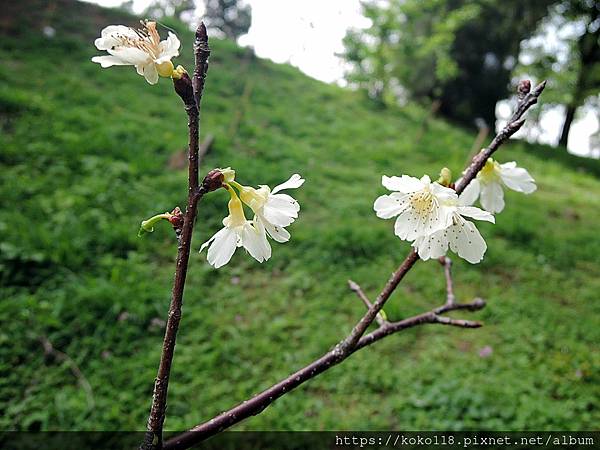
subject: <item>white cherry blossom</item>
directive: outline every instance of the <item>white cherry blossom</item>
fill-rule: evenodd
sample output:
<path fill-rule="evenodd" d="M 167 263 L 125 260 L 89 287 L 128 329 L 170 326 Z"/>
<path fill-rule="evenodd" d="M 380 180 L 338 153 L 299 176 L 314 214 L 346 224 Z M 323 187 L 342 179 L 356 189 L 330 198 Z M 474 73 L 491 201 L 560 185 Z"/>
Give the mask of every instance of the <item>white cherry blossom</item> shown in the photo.
<path fill-rule="evenodd" d="M 527 194 L 534 192 L 537 188 L 535 181 L 525 168 L 518 167 L 515 161 L 502 164 L 489 158 L 483 168 L 464 190 L 460 197 L 460 203 L 463 205 L 472 205 L 479 199 L 481 204 L 484 209 L 492 213 L 500 213 L 505 207 L 503 187 Z"/>
<path fill-rule="evenodd" d="M 378 217 L 385 219 L 397 216 L 395 224 L 395 235 L 404 240 L 412 241 L 422 236 L 430 235 L 451 226 L 458 198 L 454 190 L 443 186 L 436 182 L 431 182 L 430 178 L 426 175 L 419 179 L 405 175 L 392 177 L 382 176 L 382 185 L 390 190 L 397 191 L 390 194 L 381 196 L 374 202 L 374 209 Z"/>
<path fill-rule="evenodd" d="M 290 238 L 290 234 L 285 228 L 295 221 L 298 216 L 300 205 L 294 198 L 287 194 L 278 193 L 283 190 L 301 187 L 305 181 L 299 174 L 294 174 L 285 182 L 276 186 L 271 190 L 268 185 L 261 185 L 258 190 L 251 187 L 243 186 L 238 183 L 233 183 L 240 189 L 240 197 L 253 211 L 255 215 L 254 221 L 261 224 L 271 238 L 280 243 L 287 242 Z"/>
<path fill-rule="evenodd" d="M 463 217 L 468 217 L 479 220 L 484 220 L 493 223 L 495 222 L 494 217 L 491 213 L 472 206 L 457 206 L 451 216 L 452 220 L 452 224 L 447 228 L 437 231 L 430 235 L 418 237 L 412 245 L 417 251 L 421 259 L 425 260 L 437 258 L 445 255 L 448 251 L 448 247 L 462 258 L 473 264 L 480 262 L 487 248 L 487 245 L 473 222 L 467 220 Z"/>
<path fill-rule="evenodd" d="M 262 263 L 271 257 L 271 249 L 266 236 L 265 229 L 261 223 L 247 220 L 244 213 L 242 203 L 235 193 L 233 189 L 229 187 L 231 198 L 228 205 L 229 209 L 229 215 L 223 221 L 224 228 L 219 231 L 201 246 L 200 252 L 209 246 L 207 257 L 209 263 L 216 268 L 221 267 L 229 262 L 238 247 L 244 247 L 253 258 Z"/>
<path fill-rule="evenodd" d="M 104 68 L 116 65 L 134 65 L 138 74 L 144 76 L 148 83 L 157 84 L 159 76 L 168 77 L 173 74 L 173 64 L 170 60 L 179 55 L 180 40 L 170 31 L 166 40 L 160 40 L 160 36 L 156 28 L 156 23 L 151 21 L 142 22 L 143 28 L 138 30 L 122 25 L 110 25 L 102 30 L 101 37 L 95 40 L 96 49 L 108 51 L 109 55 L 92 57 L 92 61 L 100 64 Z"/>

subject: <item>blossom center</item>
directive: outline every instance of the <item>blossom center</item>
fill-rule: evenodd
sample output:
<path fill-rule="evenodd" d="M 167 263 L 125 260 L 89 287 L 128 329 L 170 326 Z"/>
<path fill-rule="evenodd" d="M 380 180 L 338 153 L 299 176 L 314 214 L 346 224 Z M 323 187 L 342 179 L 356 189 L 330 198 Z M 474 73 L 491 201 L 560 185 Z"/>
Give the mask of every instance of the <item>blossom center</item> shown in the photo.
<path fill-rule="evenodd" d="M 160 36 L 157 31 L 155 22 L 142 22 L 143 28 L 136 30 L 132 28 L 136 35 L 136 37 L 126 36 L 118 34 L 113 37 L 120 41 L 121 46 L 127 47 L 136 48 L 150 55 L 153 59 L 157 59 L 159 52 Z"/>
<path fill-rule="evenodd" d="M 422 216 L 427 214 L 433 209 L 435 200 L 433 194 L 427 190 L 410 194 L 409 198 L 411 206 L 418 214 Z"/>
<path fill-rule="evenodd" d="M 482 182 L 487 183 L 493 182 L 499 179 L 498 171 L 499 171 L 497 167 L 498 163 L 489 157 L 484 166 L 479 173 L 478 177 Z"/>
<path fill-rule="evenodd" d="M 245 203 L 256 213 L 262 209 L 266 202 L 268 198 L 269 192 L 268 188 L 264 188 L 256 189 L 249 187 L 238 185 L 241 186 L 240 191 L 240 197 L 244 203 Z"/>

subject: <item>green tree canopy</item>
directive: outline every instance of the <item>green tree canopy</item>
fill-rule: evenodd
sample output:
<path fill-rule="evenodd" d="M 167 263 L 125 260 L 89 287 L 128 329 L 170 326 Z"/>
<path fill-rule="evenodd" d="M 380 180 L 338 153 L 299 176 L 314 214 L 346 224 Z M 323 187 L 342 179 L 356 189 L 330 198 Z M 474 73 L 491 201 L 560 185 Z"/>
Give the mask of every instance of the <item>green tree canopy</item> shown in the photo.
<path fill-rule="evenodd" d="M 205 12 L 204 17 L 209 27 L 218 30 L 223 33 L 225 37 L 235 40 L 239 37 L 247 33 L 251 24 L 251 6 L 239 0 L 205 0 Z"/>
<path fill-rule="evenodd" d="M 584 105 L 597 108 L 600 104 L 600 4 L 592 0 L 563 0 L 554 5 L 549 15 L 540 25 L 534 38 L 523 44 L 522 58 L 517 73 L 525 73 L 537 79 L 547 79 L 550 87 L 545 94 L 547 104 L 565 106 L 565 117 L 559 140 L 560 145 L 566 146 L 572 123 L 578 110 Z"/>
<path fill-rule="evenodd" d="M 496 1 L 492 0 L 433 0 L 425 2 L 417 0 L 365 0 L 362 4 L 364 15 L 373 22 L 367 30 L 350 30 L 345 38 L 345 57 L 351 65 L 348 80 L 366 89 L 372 97 L 383 103 L 405 99 L 421 101 L 441 100 L 441 113 L 463 123 L 472 124 L 473 117 L 482 117 L 489 125 L 494 123 L 496 102 L 507 96 L 511 73 L 518 60 L 520 42 L 532 34 L 537 24 L 546 14 L 552 0 L 537 0 L 526 2 L 515 0 Z"/>

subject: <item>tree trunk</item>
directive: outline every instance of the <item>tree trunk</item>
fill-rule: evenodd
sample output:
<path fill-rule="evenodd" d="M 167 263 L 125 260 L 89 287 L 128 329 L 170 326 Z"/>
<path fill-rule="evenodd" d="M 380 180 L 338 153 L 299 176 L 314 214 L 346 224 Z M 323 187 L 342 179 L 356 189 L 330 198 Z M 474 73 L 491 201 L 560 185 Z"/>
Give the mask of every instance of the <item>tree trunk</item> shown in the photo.
<path fill-rule="evenodd" d="M 576 109 L 584 103 L 587 93 L 595 84 L 593 77 L 594 70 L 593 69 L 600 59 L 600 27 L 596 27 L 592 32 L 592 25 L 596 23 L 600 17 L 600 9 L 595 4 L 585 13 L 590 15 L 586 25 L 586 32 L 579 38 L 577 43 L 579 52 L 580 64 L 572 100 L 567 106 L 566 115 L 558 145 L 567 146 L 570 129 L 575 115 Z"/>
<path fill-rule="evenodd" d="M 572 104 L 567 105 L 567 110 L 565 119 L 563 125 L 559 141 L 559 145 L 562 146 L 567 147 L 569 135 L 572 123 L 574 119 L 575 114 L 577 107 L 574 103 L 570 103 Z"/>

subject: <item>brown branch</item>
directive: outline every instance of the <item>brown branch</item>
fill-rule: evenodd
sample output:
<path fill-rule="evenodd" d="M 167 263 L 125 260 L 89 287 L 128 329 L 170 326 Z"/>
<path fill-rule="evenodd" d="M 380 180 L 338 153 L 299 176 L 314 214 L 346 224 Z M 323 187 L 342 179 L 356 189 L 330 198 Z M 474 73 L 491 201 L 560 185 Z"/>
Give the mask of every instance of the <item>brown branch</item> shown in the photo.
<path fill-rule="evenodd" d="M 186 432 L 166 441 L 164 445 L 164 450 L 180 450 L 189 448 L 193 445 L 210 437 L 253 415 L 257 415 L 276 400 L 300 385 L 341 362 L 360 349 L 380 340 L 389 335 L 423 324 L 441 324 L 455 326 L 463 328 L 475 328 L 481 326 L 479 322 L 451 319 L 438 315 L 437 309 L 396 322 L 389 322 L 367 335 L 362 337 L 354 348 L 340 358 L 339 353 L 334 349 L 305 367 L 292 374 L 266 390 L 206 422 L 197 426 Z M 478 302 L 464 304 L 456 304 L 450 307 L 444 306 L 446 312 L 459 309 L 476 310 L 483 308 L 486 302 Z"/>
<path fill-rule="evenodd" d="M 199 168 L 198 157 L 200 100 L 202 96 L 210 51 L 208 45 L 208 38 L 205 27 L 202 22 L 196 32 L 196 39 L 194 43 L 194 50 L 196 58 L 196 65 L 192 81 L 186 73 L 182 78 L 173 80 L 175 90 L 183 100 L 188 118 L 189 137 L 188 158 L 189 162 L 188 181 L 188 201 L 180 236 L 178 240 L 178 252 L 176 262 L 176 269 L 161 356 L 157 375 L 154 386 L 152 403 L 147 425 L 147 431 L 143 442 L 139 448 L 146 450 L 160 450 L 163 444 L 162 433 L 165 418 L 168 387 L 176 340 L 181 314 L 182 303 L 191 247 L 193 229 L 197 211 L 197 203 L 208 189 L 206 185 L 199 186 Z"/>
<path fill-rule="evenodd" d="M 210 55 L 210 48 L 208 42 L 208 37 L 206 28 L 204 23 L 202 21 L 197 28 L 195 34 L 194 46 L 195 66 L 192 82 L 195 102 L 199 110 L 200 108 L 200 104 L 204 88 L 204 85 L 208 68 L 208 59 Z"/>
<path fill-rule="evenodd" d="M 440 316 L 446 312 L 462 309 L 477 310 L 485 307 L 485 302 L 479 299 L 467 304 L 448 303 L 431 311 L 397 322 L 389 323 L 364 336 L 364 333 L 376 318 L 389 298 L 405 275 L 419 259 L 417 254 L 412 248 L 410 253 L 390 278 L 376 300 L 346 338 L 325 355 L 254 397 L 200 425 L 166 442 L 165 449 L 185 449 L 231 426 L 252 415 L 258 414 L 277 399 L 296 387 L 344 360 L 358 350 L 396 332 L 421 324 L 440 324 L 468 328 L 476 328 L 482 325 L 478 322 L 452 319 Z M 475 156 L 455 189 L 458 194 L 474 179 L 489 157 L 524 124 L 523 115 L 537 100 L 546 85 L 543 81 L 530 92 L 524 93 L 519 99 L 516 110 L 508 123 L 495 137 L 488 147 Z"/>
<path fill-rule="evenodd" d="M 520 129 L 525 121 L 522 117 L 529 108 L 537 103 L 538 99 L 546 85 L 546 81 L 543 81 L 532 90 L 521 97 L 518 102 L 517 107 L 515 111 L 506 125 L 494 138 L 488 147 L 484 149 L 473 158 L 471 163 L 464 173 L 463 177 L 456 185 L 455 189 L 457 194 L 461 194 L 471 181 L 475 178 L 477 174 L 483 167 L 488 159 L 500 146 Z M 521 89 L 523 82 L 519 86 Z"/>
<path fill-rule="evenodd" d="M 352 280 L 348 280 L 349 289 L 356 293 L 359 298 L 365 305 L 367 309 L 372 308 L 372 304 L 362 289 L 357 283 Z M 384 325 L 387 321 L 381 311 L 376 317 L 377 324 L 381 326 Z"/>
<path fill-rule="evenodd" d="M 396 322 L 390 322 L 385 326 L 381 327 L 360 339 L 354 351 L 356 351 L 377 341 L 387 336 L 418 325 L 425 324 L 441 324 L 466 328 L 477 328 L 483 326 L 480 322 L 452 319 L 442 316 L 444 313 L 456 310 L 463 310 L 476 311 L 484 308 L 487 304 L 481 299 L 477 298 L 469 303 L 462 304 L 444 305 L 428 312 L 421 314 Z"/>

